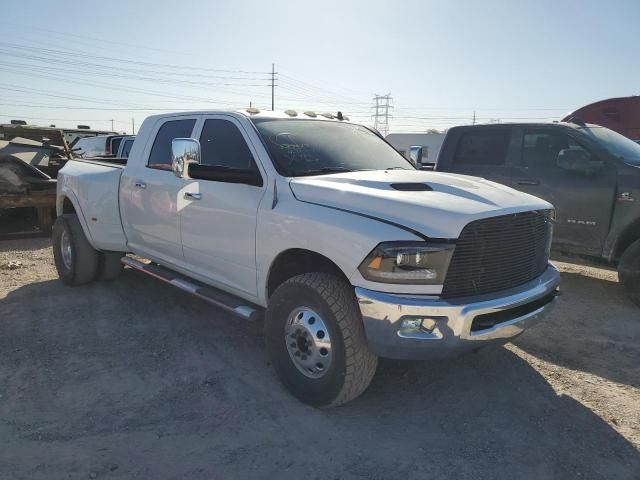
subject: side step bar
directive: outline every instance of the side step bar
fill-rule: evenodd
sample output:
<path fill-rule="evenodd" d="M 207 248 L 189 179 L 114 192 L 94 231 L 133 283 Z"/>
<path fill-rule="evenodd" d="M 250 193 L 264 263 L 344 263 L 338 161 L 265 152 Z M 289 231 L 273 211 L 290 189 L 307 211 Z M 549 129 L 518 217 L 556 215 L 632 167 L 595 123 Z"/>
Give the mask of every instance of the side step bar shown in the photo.
<path fill-rule="evenodd" d="M 151 263 L 145 263 L 124 255 L 121 260 L 123 264 L 132 268 L 178 288 L 202 299 L 241 318 L 251 321 L 256 321 L 260 319 L 262 315 L 262 310 L 258 307 L 247 305 L 246 301 L 227 293 L 176 273 L 159 265 Z"/>

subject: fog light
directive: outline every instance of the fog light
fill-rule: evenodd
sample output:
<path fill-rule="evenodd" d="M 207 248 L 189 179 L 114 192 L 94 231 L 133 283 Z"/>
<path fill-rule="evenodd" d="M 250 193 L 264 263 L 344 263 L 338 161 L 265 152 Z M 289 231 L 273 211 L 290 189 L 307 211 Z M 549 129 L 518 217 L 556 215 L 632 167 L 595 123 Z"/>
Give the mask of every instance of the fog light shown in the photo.
<path fill-rule="evenodd" d="M 401 324 L 401 329 L 404 330 L 419 330 L 421 327 L 422 323 L 422 319 L 420 318 L 411 318 L 407 319 L 404 319 Z"/>
<path fill-rule="evenodd" d="M 412 318 L 406 318 L 402 320 L 400 330 L 403 331 L 425 331 L 432 332 L 435 328 L 437 324 L 438 318 L 422 317 L 414 317 Z"/>

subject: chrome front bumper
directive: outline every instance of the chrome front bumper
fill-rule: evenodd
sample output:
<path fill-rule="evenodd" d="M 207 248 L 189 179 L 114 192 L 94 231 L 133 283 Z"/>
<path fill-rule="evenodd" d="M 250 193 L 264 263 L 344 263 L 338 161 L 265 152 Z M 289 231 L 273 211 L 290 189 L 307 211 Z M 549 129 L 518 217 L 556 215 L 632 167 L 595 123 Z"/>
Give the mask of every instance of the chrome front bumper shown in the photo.
<path fill-rule="evenodd" d="M 355 289 L 364 324 L 370 350 L 378 356 L 399 359 L 424 359 L 451 355 L 461 351 L 476 349 L 489 343 L 504 343 L 523 332 L 527 327 L 541 319 L 554 305 L 560 279 L 559 271 L 551 263 L 546 271 L 537 279 L 515 288 L 494 294 L 447 300 L 432 296 L 390 294 L 359 288 Z M 415 327 L 415 322 L 421 319 L 429 328 Z M 413 321 L 414 325 L 407 327 L 405 321 Z"/>

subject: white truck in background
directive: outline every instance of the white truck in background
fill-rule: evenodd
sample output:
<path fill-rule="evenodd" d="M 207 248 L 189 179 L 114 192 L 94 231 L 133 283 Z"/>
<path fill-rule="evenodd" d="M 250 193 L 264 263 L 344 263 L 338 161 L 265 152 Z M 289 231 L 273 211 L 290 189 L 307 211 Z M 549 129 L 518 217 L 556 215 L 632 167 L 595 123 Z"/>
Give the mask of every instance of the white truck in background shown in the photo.
<path fill-rule="evenodd" d="M 344 121 L 343 117 L 305 112 L 261 113 L 251 108 L 246 111 L 212 111 L 149 116 L 142 125 L 125 166 L 102 161 L 80 159 L 69 161 L 59 174 L 56 221 L 53 231 L 54 258 L 61 280 L 70 285 L 117 278 L 124 264 L 195 295 L 247 320 L 264 320 L 266 348 L 278 376 L 293 395 L 314 406 L 333 406 L 347 402 L 365 391 L 375 372 L 378 358 L 424 359 L 508 341 L 538 319 L 554 304 L 560 275 L 548 261 L 552 229 L 552 205 L 537 198 L 483 179 L 417 170 L 370 128 Z"/>

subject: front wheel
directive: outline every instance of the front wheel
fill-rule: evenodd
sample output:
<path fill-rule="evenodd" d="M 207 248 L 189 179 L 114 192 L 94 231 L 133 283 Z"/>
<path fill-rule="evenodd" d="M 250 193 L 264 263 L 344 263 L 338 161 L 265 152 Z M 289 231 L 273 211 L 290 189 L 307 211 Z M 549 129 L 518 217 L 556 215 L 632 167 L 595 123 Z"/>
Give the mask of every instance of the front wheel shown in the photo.
<path fill-rule="evenodd" d="M 640 240 L 637 240 L 627 248 L 620 259 L 618 267 L 619 279 L 626 292 L 629 297 L 636 305 L 640 306 Z"/>
<path fill-rule="evenodd" d="M 368 350 L 363 324 L 352 288 L 344 281 L 332 275 L 323 273 L 308 273 L 291 278 L 278 287 L 270 300 L 265 323 L 265 335 L 267 350 L 272 363 L 280 379 L 290 392 L 301 401 L 315 406 L 330 407 L 346 403 L 364 392 L 373 378 L 377 364 L 377 357 Z"/>

